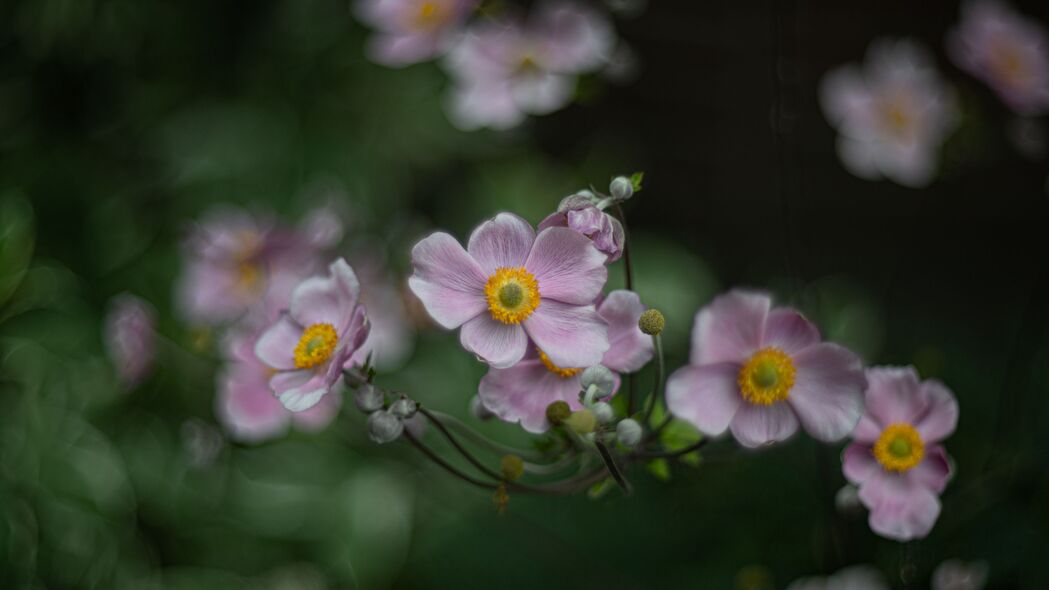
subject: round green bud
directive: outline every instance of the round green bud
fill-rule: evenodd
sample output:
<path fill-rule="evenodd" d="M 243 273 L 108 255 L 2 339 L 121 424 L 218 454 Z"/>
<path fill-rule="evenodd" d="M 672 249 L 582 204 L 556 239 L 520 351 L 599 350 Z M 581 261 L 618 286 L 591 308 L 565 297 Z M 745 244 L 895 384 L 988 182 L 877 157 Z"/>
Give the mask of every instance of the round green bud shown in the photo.
<path fill-rule="evenodd" d="M 653 336 L 660 334 L 663 330 L 665 326 L 665 319 L 663 315 L 659 310 L 653 308 L 647 310 L 641 314 L 638 323 L 640 330 L 645 334 Z"/>
<path fill-rule="evenodd" d="M 617 438 L 622 445 L 630 447 L 637 445 L 640 441 L 642 436 L 642 428 L 638 422 L 632 419 L 624 419 L 617 425 L 616 432 Z"/>
<path fill-rule="evenodd" d="M 367 424 L 369 438 L 376 443 L 383 444 L 391 442 L 397 439 L 403 433 L 403 422 L 398 418 L 392 414 L 386 411 L 376 411 L 370 415 Z"/>
<path fill-rule="evenodd" d="M 508 481 L 514 481 L 522 476 L 524 468 L 523 460 L 517 455 L 508 454 L 503 456 L 500 463 L 501 473 L 503 478 Z"/>
<path fill-rule="evenodd" d="M 413 400 L 406 398 L 401 398 L 392 404 L 389 410 L 391 414 L 403 420 L 412 418 L 417 413 L 418 405 Z"/>
<path fill-rule="evenodd" d="M 553 425 L 559 425 L 569 418 L 571 414 L 570 406 L 564 401 L 557 401 L 548 405 L 546 409 L 546 419 Z"/>
<path fill-rule="evenodd" d="M 569 428 L 578 434 L 588 434 L 594 431 L 597 425 L 597 420 L 593 413 L 588 409 L 584 409 L 572 413 L 563 423 Z"/>
<path fill-rule="evenodd" d="M 589 390 L 593 385 L 595 397 L 605 397 L 611 395 L 615 387 L 615 378 L 610 369 L 602 365 L 595 365 L 585 369 L 580 376 L 580 383 L 584 391 Z"/>
<path fill-rule="evenodd" d="M 593 404 L 590 409 L 594 414 L 599 423 L 604 424 L 611 424 L 615 419 L 615 411 L 609 403 L 601 401 Z"/>

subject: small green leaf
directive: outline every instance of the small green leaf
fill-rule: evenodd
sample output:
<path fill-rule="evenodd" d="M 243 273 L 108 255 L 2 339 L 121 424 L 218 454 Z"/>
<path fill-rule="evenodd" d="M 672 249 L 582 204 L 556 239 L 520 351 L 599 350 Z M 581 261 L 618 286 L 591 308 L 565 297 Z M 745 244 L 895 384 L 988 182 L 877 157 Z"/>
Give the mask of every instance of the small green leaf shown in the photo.
<path fill-rule="evenodd" d="M 590 499 L 598 499 L 604 496 L 611 489 L 616 485 L 614 480 L 610 477 L 602 480 L 592 485 L 588 490 L 587 494 Z"/>
<path fill-rule="evenodd" d="M 642 190 L 642 181 L 644 176 L 644 172 L 635 172 L 630 176 L 630 180 L 632 184 L 633 188 L 633 192 L 636 193 Z"/>
<path fill-rule="evenodd" d="M 650 461 L 646 466 L 649 472 L 662 481 L 669 481 L 671 476 L 669 463 L 663 458 Z"/>
<path fill-rule="evenodd" d="M 701 457 L 698 451 L 695 451 L 682 456 L 678 458 L 679 461 L 688 465 L 692 467 L 699 467 L 701 461 Z"/>
<path fill-rule="evenodd" d="M 691 425 L 681 420 L 672 419 L 663 430 L 660 436 L 660 440 L 664 447 L 669 451 L 674 451 L 682 449 L 692 445 L 700 441 L 703 435 Z M 662 407 L 657 406 L 652 414 L 651 427 L 655 428 L 664 421 L 664 411 Z"/>

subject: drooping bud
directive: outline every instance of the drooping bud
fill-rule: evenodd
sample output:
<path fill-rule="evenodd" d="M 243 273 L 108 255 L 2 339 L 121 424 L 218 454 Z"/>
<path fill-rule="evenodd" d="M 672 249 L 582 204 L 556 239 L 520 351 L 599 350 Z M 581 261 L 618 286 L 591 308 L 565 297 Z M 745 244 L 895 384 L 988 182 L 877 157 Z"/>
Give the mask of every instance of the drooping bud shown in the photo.
<path fill-rule="evenodd" d="M 655 336 L 661 333 L 665 327 L 665 319 L 662 313 L 657 309 L 652 308 L 647 310 L 641 314 L 638 322 L 639 328 L 642 332 L 648 335 Z"/>
<path fill-rule="evenodd" d="M 393 403 L 390 408 L 390 413 L 399 418 L 405 420 L 412 418 L 415 414 L 419 406 L 413 400 L 402 397 L 402 398 Z"/>
<path fill-rule="evenodd" d="M 564 422 L 567 427 L 578 434 L 588 434 L 594 431 L 597 421 L 593 413 L 587 409 L 583 409 L 572 413 Z"/>
<path fill-rule="evenodd" d="M 403 423 L 400 419 L 388 412 L 384 411 L 376 411 L 370 415 L 367 423 L 369 438 L 374 442 L 381 444 L 389 443 L 397 439 L 403 432 Z"/>
<path fill-rule="evenodd" d="M 365 383 L 360 385 L 354 395 L 354 402 L 357 408 L 364 413 L 371 413 L 383 408 L 384 402 L 384 395 L 382 391 L 370 384 Z"/>
<path fill-rule="evenodd" d="M 571 414 L 571 409 L 567 402 L 561 401 L 557 401 L 548 405 L 545 412 L 547 420 L 553 425 L 559 425 L 569 418 Z"/>
<path fill-rule="evenodd" d="M 640 442 L 642 434 L 642 427 L 638 422 L 632 419 L 623 419 L 617 426 L 616 432 L 618 441 L 625 446 L 631 447 L 636 445 Z"/>
<path fill-rule="evenodd" d="M 598 422 L 602 424 L 609 424 L 614 421 L 615 417 L 614 411 L 611 405 L 606 402 L 596 402 L 590 408 Z"/>
<path fill-rule="evenodd" d="M 633 196 L 634 190 L 633 183 L 629 178 L 622 176 L 617 176 L 610 182 L 610 194 L 615 200 L 622 201 L 627 200 Z"/>
<path fill-rule="evenodd" d="M 584 370 L 580 376 L 580 382 L 583 390 L 589 393 L 593 385 L 593 396 L 599 398 L 608 396 L 612 394 L 615 388 L 615 377 L 611 370 L 602 365 L 594 365 Z"/>
<path fill-rule="evenodd" d="M 469 402 L 469 411 L 471 415 L 480 420 L 488 420 L 495 416 L 495 414 L 488 410 L 478 396 L 474 395 Z"/>
<path fill-rule="evenodd" d="M 502 477 L 508 481 L 514 481 L 522 476 L 524 467 L 523 460 L 517 455 L 508 454 L 503 456 L 500 463 Z"/>

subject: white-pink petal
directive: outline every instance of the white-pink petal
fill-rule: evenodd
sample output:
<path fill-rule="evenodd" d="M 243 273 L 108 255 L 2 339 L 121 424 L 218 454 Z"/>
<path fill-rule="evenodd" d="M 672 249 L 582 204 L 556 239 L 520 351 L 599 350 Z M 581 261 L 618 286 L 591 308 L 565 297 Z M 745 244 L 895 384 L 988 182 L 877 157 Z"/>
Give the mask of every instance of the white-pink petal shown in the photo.
<path fill-rule="evenodd" d="M 414 294 L 419 298 L 430 315 L 440 325 L 449 329 L 456 328 L 488 308 L 483 291 L 487 277 L 479 265 L 451 235 L 439 231 L 420 241 L 412 250 L 413 275 L 409 280 L 409 285 Z"/>
<path fill-rule="evenodd" d="M 460 341 L 464 348 L 478 356 L 483 361 L 496 368 L 508 368 L 522 359 L 527 349 L 527 338 L 524 328 L 518 324 L 505 324 L 492 318 L 490 314 L 483 313 L 463 324 L 460 333 Z"/>
<path fill-rule="evenodd" d="M 673 415 L 690 423 L 707 436 L 718 436 L 726 431 L 742 404 L 742 398 L 737 385 L 737 378 L 740 366 L 732 363 L 719 363 L 700 367 L 688 366 L 680 368 L 669 377 L 666 384 L 666 396 L 668 409 Z"/>
<path fill-rule="evenodd" d="M 606 256 L 599 251 L 588 238 L 570 229 L 562 227 L 550 227 L 540 232 L 524 265 L 536 278 L 542 298 L 578 305 L 588 305 L 599 295 L 607 279 Z"/>

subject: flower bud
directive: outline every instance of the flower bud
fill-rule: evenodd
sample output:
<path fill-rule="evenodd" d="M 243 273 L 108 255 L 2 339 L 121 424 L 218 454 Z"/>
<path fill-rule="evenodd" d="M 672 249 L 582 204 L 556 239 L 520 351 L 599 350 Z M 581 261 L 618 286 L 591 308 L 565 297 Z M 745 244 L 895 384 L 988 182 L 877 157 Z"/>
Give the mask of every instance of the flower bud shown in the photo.
<path fill-rule="evenodd" d="M 369 437 L 372 441 L 381 444 L 392 442 L 398 438 L 403 432 L 403 424 L 400 419 L 388 412 L 384 411 L 376 411 L 369 416 L 367 424 Z"/>
<path fill-rule="evenodd" d="M 418 409 L 418 405 L 413 400 L 402 397 L 402 398 L 393 403 L 390 408 L 390 413 L 403 420 L 409 419 L 413 417 Z"/>
<path fill-rule="evenodd" d="M 580 382 L 584 391 L 590 390 L 591 386 L 594 386 L 594 397 L 605 397 L 612 394 L 616 386 L 615 377 L 611 370 L 602 365 L 594 365 L 584 370 L 580 376 Z"/>
<path fill-rule="evenodd" d="M 837 491 L 835 495 L 835 506 L 840 513 L 844 514 L 857 513 L 861 508 L 861 504 L 858 493 L 858 487 L 848 484 Z"/>
<path fill-rule="evenodd" d="M 565 401 L 557 401 L 548 405 L 545 412 L 547 420 L 553 425 L 559 425 L 569 418 L 571 414 L 570 406 Z"/>
<path fill-rule="evenodd" d="M 471 415 L 480 420 L 488 420 L 495 416 L 483 403 L 477 395 L 471 398 L 469 405 L 469 411 Z"/>
<path fill-rule="evenodd" d="M 608 402 L 596 402 L 590 408 L 598 422 L 602 424 L 608 424 L 614 421 L 615 415 L 613 408 Z"/>
<path fill-rule="evenodd" d="M 597 421 L 593 413 L 589 409 L 584 409 L 572 413 L 564 423 L 565 425 L 578 434 L 584 435 L 593 432 L 597 424 Z"/>
<path fill-rule="evenodd" d="M 610 184 L 610 194 L 615 200 L 624 201 L 632 197 L 633 193 L 634 193 L 633 184 L 629 178 L 622 176 L 618 176 L 613 179 Z"/>
<path fill-rule="evenodd" d="M 657 309 L 652 308 L 647 310 L 641 314 L 638 322 L 639 328 L 642 332 L 648 335 L 655 336 L 661 333 L 665 326 L 665 319 L 661 312 Z"/>
<path fill-rule="evenodd" d="M 642 435 L 642 427 L 638 422 L 632 419 L 624 419 L 617 425 L 616 432 L 618 441 L 625 446 L 631 447 L 636 445 L 640 442 Z"/>
<path fill-rule="evenodd" d="M 502 477 L 508 481 L 514 481 L 521 477 L 523 473 L 524 465 L 523 460 L 517 455 L 508 454 L 503 456 L 500 464 Z"/>
<path fill-rule="evenodd" d="M 364 413 L 371 413 L 383 408 L 384 402 L 384 395 L 382 391 L 370 384 L 364 382 L 354 394 L 354 403 L 359 410 Z"/>

